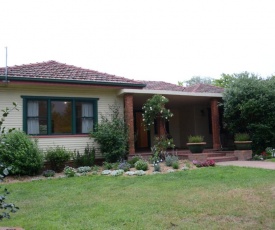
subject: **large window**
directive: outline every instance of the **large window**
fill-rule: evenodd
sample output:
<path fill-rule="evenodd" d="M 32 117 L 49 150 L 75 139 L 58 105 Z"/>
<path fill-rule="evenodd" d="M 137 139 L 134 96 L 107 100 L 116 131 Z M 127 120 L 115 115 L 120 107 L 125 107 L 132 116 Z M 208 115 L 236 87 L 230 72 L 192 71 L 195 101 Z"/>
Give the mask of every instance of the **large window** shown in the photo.
<path fill-rule="evenodd" d="M 47 135 L 70 134 L 84 134 L 88 133 L 92 131 L 97 120 L 97 103 L 98 99 L 92 98 L 93 99 L 81 98 L 48 98 L 44 97 L 22 96 L 23 100 L 23 114 L 24 112 L 23 120 L 24 118 L 23 128 L 26 133 L 33 135 Z"/>

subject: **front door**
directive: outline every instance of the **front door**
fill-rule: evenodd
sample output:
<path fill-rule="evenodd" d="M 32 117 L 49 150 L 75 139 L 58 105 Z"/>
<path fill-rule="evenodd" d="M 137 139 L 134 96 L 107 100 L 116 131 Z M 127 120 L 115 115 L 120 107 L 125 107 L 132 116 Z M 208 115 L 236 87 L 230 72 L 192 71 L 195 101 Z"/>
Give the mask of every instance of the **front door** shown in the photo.
<path fill-rule="evenodd" d="M 136 144 L 136 148 L 149 148 L 149 135 L 147 130 L 145 130 L 145 128 L 143 124 L 142 112 L 135 112 L 135 126 Z"/>

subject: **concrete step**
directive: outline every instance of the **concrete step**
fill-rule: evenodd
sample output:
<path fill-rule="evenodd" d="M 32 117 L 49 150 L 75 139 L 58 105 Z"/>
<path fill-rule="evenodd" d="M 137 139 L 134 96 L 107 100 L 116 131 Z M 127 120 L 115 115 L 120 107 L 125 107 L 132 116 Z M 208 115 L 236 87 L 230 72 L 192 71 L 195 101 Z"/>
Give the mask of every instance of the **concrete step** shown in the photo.
<path fill-rule="evenodd" d="M 234 161 L 238 160 L 238 158 L 234 156 L 221 156 L 219 157 L 208 157 L 207 160 L 214 160 L 216 162 L 223 162 L 230 161 Z"/>

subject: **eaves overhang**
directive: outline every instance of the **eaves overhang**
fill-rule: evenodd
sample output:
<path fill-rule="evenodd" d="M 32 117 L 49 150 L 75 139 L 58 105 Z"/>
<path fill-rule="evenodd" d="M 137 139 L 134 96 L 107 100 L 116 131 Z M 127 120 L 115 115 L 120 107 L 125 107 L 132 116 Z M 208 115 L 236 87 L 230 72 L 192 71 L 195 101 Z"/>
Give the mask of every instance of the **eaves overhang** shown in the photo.
<path fill-rule="evenodd" d="M 5 83 L 7 79 L 7 82 L 14 81 L 36 82 L 45 83 L 57 83 L 76 84 L 83 84 L 88 85 L 86 84 L 93 85 L 111 86 L 130 87 L 142 88 L 146 86 L 145 84 L 137 83 L 116 82 L 100 81 L 93 81 L 81 80 L 61 79 L 54 79 L 36 78 L 16 77 L 12 76 L 8 76 L 8 78 L 5 77 L 7 76 L 0 76 L 0 81 L 1 79 Z"/>
<path fill-rule="evenodd" d="M 199 92 L 184 92 L 180 91 L 162 90 L 153 90 L 135 89 L 121 89 L 118 94 L 118 95 L 129 94 L 147 94 L 152 95 L 156 94 L 165 95 L 184 96 L 197 97 L 221 98 L 223 97 L 222 93 L 215 93 L 203 92 L 205 93 Z"/>

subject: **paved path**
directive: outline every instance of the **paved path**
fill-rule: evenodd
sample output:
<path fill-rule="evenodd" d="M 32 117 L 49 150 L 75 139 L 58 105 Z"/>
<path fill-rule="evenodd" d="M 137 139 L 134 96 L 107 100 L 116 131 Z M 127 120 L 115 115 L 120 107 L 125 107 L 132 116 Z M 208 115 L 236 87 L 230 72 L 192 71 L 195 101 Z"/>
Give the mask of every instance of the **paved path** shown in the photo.
<path fill-rule="evenodd" d="M 227 166 L 232 165 L 232 166 L 249 167 L 257 168 L 270 169 L 275 170 L 275 162 L 257 161 L 229 161 L 225 162 L 216 162 L 216 165 Z"/>

